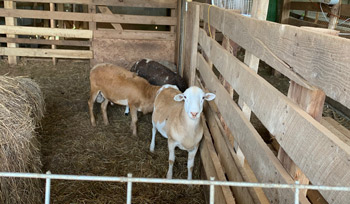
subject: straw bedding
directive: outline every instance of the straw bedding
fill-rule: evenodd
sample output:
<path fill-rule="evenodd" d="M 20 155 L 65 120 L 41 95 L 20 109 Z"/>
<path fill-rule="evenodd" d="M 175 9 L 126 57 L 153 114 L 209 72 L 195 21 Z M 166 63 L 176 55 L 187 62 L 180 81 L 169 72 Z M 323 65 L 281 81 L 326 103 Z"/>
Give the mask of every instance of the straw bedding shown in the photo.
<path fill-rule="evenodd" d="M 168 168 L 168 155 L 167 140 L 157 134 L 155 153 L 150 153 L 149 149 L 152 129 L 151 114 L 144 115 L 138 114 L 138 137 L 133 137 L 130 131 L 130 116 L 124 116 L 124 107 L 116 105 L 107 107 L 110 125 L 104 126 L 99 104 L 95 103 L 95 113 L 97 125 L 95 128 L 91 127 L 88 113 L 89 83 L 90 66 L 88 61 L 59 61 L 57 65 L 52 67 L 52 61 L 22 61 L 17 67 L 7 67 L 6 61 L 0 62 L 0 72 L 10 75 L 26 75 L 38 82 L 45 96 L 46 112 L 39 129 L 43 167 L 43 173 L 49 170 L 54 174 L 113 176 L 126 176 L 129 172 L 135 177 L 165 178 Z M 55 204 L 68 203 L 78 204 L 83 203 L 95 204 L 104 203 L 126 203 L 126 184 L 120 183 L 52 180 L 51 203 Z M 185 203 L 205 203 L 201 186 L 153 184 L 138 184 L 134 183 L 132 191 L 132 203 L 154 203 L 158 204 Z M 174 178 L 187 178 L 187 152 L 177 149 L 174 167 Z M 197 154 L 193 175 L 194 179 L 200 179 L 200 159 Z"/>
<path fill-rule="evenodd" d="M 0 76 L 0 164 L 0 172 L 41 172 L 42 165 L 40 158 L 40 147 L 36 132 L 36 128 L 39 124 L 44 112 L 44 101 L 42 93 L 37 83 L 28 78 L 18 77 L 13 78 L 4 76 Z M 37 203 L 41 202 L 42 186 L 39 180 L 31 179 L 7 178 L 0 178 L 0 203 L 6 204 L 23 203 Z"/>

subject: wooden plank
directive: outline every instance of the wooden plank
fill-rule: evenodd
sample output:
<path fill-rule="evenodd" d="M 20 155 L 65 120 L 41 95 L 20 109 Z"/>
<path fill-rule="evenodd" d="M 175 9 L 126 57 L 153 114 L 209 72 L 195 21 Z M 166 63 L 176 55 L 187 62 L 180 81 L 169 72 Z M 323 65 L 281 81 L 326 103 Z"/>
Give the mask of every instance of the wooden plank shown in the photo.
<path fill-rule="evenodd" d="M 118 65 L 123 67 L 130 68 L 137 61 L 144 58 L 156 60 L 165 60 L 174 63 L 175 47 L 175 41 L 163 40 L 135 40 L 113 39 L 93 39 L 94 54 L 94 58 L 92 64 L 94 65 L 98 63 L 110 63 Z"/>
<path fill-rule="evenodd" d="M 177 8 L 177 3 L 176 5 L 177 0 L 149 0 L 145 1 L 135 0 L 122 1 L 108 0 L 16 0 L 16 2 L 27 2 L 48 3 L 59 3 L 82 4 L 97 5 L 116 6 L 137 7 L 144 7 L 163 8 Z"/>
<path fill-rule="evenodd" d="M 204 140 L 206 140 L 204 142 L 207 146 L 209 151 L 210 157 L 214 165 L 214 168 L 216 172 L 217 176 L 216 180 L 223 181 L 227 181 L 225 174 L 222 168 L 222 166 L 214 147 L 209 130 L 206 123 L 204 116 L 202 116 L 202 120 Z M 232 193 L 229 187 L 227 186 L 220 186 L 219 188 L 223 189 L 222 190 L 225 201 L 228 204 L 236 204 L 235 199 L 232 195 Z"/>
<path fill-rule="evenodd" d="M 91 0 L 93 4 L 99 5 L 118 6 L 138 7 L 144 7 L 163 8 L 177 8 L 177 0 L 149 0 L 145 1 L 135 0 L 119 1 L 111 0 Z"/>
<path fill-rule="evenodd" d="M 55 21 L 56 20 L 52 19 L 50 21 L 50 26 L 51 28 L 55 28 L 56 27 L 55 25 Z M 53 11 L 55 11 L 55 7 L 54 3 L 50 3 L 50 9 L 51 13 Z M 56 65 L 57 60 L 55 60 L 57 59 L 53 57 L 52 59 L 53 61 L 53 65 Z M 56 49 L 56 45 L 51 45 L 52 50 L 53 49 Z M 54 36 L 52 36 L 53 40 L 54 40 L 57 38 Z"/>
<path fill-rule="evenodd" d="M 263 1 L 262 0 L 258 1 L 253 1 L 252 10 L 252 18 L 253 18 L 265 21 L 267 16 L 269 1 L 267 0 Z M 246 64 L 253 70 L 257 73 L 258 71 L 259 63 L 259 59 L 255 55 L 248 51 L 245 51 L 244 62 Z M 242 100 L 242 98 L 239 98 L 239 104 L 247 118 L 250 119 L 251 113 L 251 111 L 249 107 Z"/>
<path fill-rule="evenodd" d="M 321 24 L 322 21 L 318 21 L 319 23 L 315 23 L 307 21 L 296 19 L 292 17 L 291 16 L 288 20 L 288 24 L 296 26 L 307 26 L 312 27 L 310 26 L 314 27 L 327 28 L 327 25 L 323 24 Z"/>
<path fill-rule="evenodd" d="M 201 161 L 205 171 L 206 177 L 209 181 L 210 177 L 214 177 L 217 178 L 217 174 L 212 160 L 211 159 L 208 147 L 205 140 L 201 141 L 200 150 Z M 217 203 L 223 204 L 226 203 L 225 200 L 222 190 L 223 189 L 218 186 L 215 186 L 214 198 L 214 202 Z"/>
<path fill-rule="evenodd" d="M 93 21 L 98 22 L 118 23 L 137 24 L 141 24 L 162 25 L 175 25 L 177 24 L 176 20 L 177 21 L 176 17 L 162 16 L 152 16 L 132 15 L 116 14 L 112 15 L 102 14 L 95 14 L 93 17 Z"/>
<path fill-rule="evenodd" d="M 184 71 L 183 76 L 184 78 L 187 82 L 189 86 L 193 85 L 195 81 L 195 73 L 197 49 L 198 40 L 199 20 L 199 5 L 194 4 L 192 3 L 188 3 L 188 7 L 186 23 L 185 28 L 185 35 L 184 46 L 185 50 L 184 59 Z"/>
<path fill-rule="evenodd" d="M 321 119 L 320 123 L 332 132 L 341 140 L 345 143 L 350 146 L 350 131 L 344 127 L 332 118 L 330 117 L 325 117 Z"/>
<path fill-rule="evenodd" d="M 325 128 L 309 115 L 292 102 L 270 84 L 251 70 L 244 64 L 224 50 L 219 44 L 203 34 L 205 41 L 210 41 L 206 45 L 202 45 L 203 49 L 208 53 L 210 58 L 219 71 L 244 100 L 271 134 L 275 136 L 277 140 L 286 152 L 308 177 L 313 184 L 318 185 L 333 185 L 346 186 L 350 181 L 350 175 L 346 171 L 350 166 L 348 159 L 350 156 L 350 147 L 337 138 L 335 135 Z M 343 192 L 328 191 L 330 192 L 321 192 L 327 200 L 333 203 L 344 203 L 346 199 L 350 199 L 350 195 Z M 202 44 L 202 39 L 198 41 Z M 267 114 L 266 110 L 269 110 Z"/>
<path fill-rule="evenodd" d="M 259 182 L 265 183 L 286 183 L 293 184 L 294 181 L 282 166 L 277 158 L 273 154 L 261 137 L 234 101 L 230 97 L 215 75 L 210 69 L 202 55 L 198 54 L 197 56 L 198 62 L 198 69 L 203 80 L 209 90 L 210 91 L 216 94 L 215 102 L 230 129 L 234 135 L 251 167 L 258 178 Z M 294 199 L 294 191 L 291 189 L 263 189 L 271 203 L 293 203 Z M 310 203 L 303 197 L 299 197 L 301 203 Z M 247 68 L 251 73 L 252 71 L 248 67 Z"/>
<path fill-rule="evenodd" d="M 5 22 L 6 26 L 16 26 L 17 24 L 17 20 L 15 18 L 11 17 L 5 17 Z M 4 1 L 4 8 L 13 10 L 14 9 L 16 8 L 16 3 L 14 2 L 8 1 Z M 8 59 L 8 63 L 11 64 L 17 64 L 18 58 L 17 56 L 9 56 Z M 17 44 L 13 43 L 9 43 L 8 42 L 7 47 L 12 48 L 14 48 L 18 46 Z M 6 37 L 9 38 L 15 38 L 18 37 L 14 34 L 7 34 Z"/>
<path fill-rule="evenodd" d="M 139 24 L 165 25 L 176 25 L 176 17 L 160 16 L 146 16 L 136 15 L 114 14 L 113 15 L 107 14 L 103 14 L 99 13 L 95 14 L 87 13 L 60 12 L 59 11 L 55 12 L 35 10 L 30 10 L 18 9 L 14 10 L 4 9 L 0 9 L 0 16 L 13 17 L 25 18 L 44 19 L 66 20 L 75 21 L 92 21 L 97 22 L 116 23 Z"/>
<path fill-rule="evenodd" d="M 51 57 L 62 58 L 83 59 L 91 59 L 93 56 L 92 51 L 86 51 L 88 50 L 83 51 L 58 49 L 54 50 L 50 49 L 42 49 L 22 48 L 9 48 L 1 47 L 0 50 L 0 55 L 18 56 L 31 57 Z"/>
<path fill-rule="evenodd" d="M 223 127 L 221 119 L 222 117 L 217 107 L 213 101 L 208 102 L 210 108 L 204 108 L 204 112 L 208 120 L 211 133 L 213 137 L 216 148 L 220 155 L 220 159 L 224 164 L 224 168 L 226 168 L 226 174 L 231 181 L 243 181 L 257 183 L 258 181 L 255 176 L 249 165 L 245 162 L 243 166 L 241 165 L 238 156 L 234 151 L 233 141 L 232 143 L 230 139 L 233 138 L 232 134 L 228 128 L 226 129 Z M 248 188 L 250 195 L 253 200 L 253 202 L 257 204 L 260 203 L 266 204 L 270 203 L 267 198 L 262 189 L 263 188 Z M 226 157 L 221 155 L 227 155 L 227 152 L 220 152 L 224 150 L 228 150 L 229 154 L 234 161 L 225 160 Z M 196 85 L 200 87 L 207 92 L 210 92 L 202 85 L 197 76 L 197 81 Z M 237 197 L 246 195 L 244 192 L 238 192 L 234 195 Z M 220 138 L 224 140 L 224 142 L 220 142 Z M 234 193 L 236 187 L 232 187 Z M 215 119 L 216 123 L 212 120 Z M 219 120 L 219 114 L 221 118 Z M 226 163 L 229 166 L 225 166 Z M 226 145 L 227 149 L 225 147 Z M 249 199 L 250 198 L 244 198 Z"/>
<path fill-rule="evenodd" d="M 112 11 L 106 6 L 98 6 L 98 7 L 101 12 L 102 13 L 106 14 L 113 15 Z M 111 24 L 115 30 L 120 31 L 124 30 L 123 29 L 121 25 L 119 24 Z"/>
<path fill-rule="evenodd" d="M 95 33 L 97 28 L 97 23 L 95 22 L 90 21 L 89 24 L 89 29 L 93 34 L 95 37 Z M 96 14 L 96 6 L 94 5 L 89 4 L 88 7 L 88 13 L 91 14 Z M 90 46 L 90 50 L 94 53 L 94 58 L 95 56 L 96 48 L 94 46 L 93 41 L 93 37 L 92 39 L 91 37 L 90 42 L 92 42 L 92 46 Z M 90 67 L 94 67 L 96 61 L 95 59 L 91 59 L 90 62 Z"/>
<path fill-rule="evenodd" d="M 175 33 L 171 32 L 161 31 L 151 31 L 133 30 L 129 30 L 119 31 L 108 29 L 99 29 L 94 32 L 94 38 L 99 38 L 104 39 L 102 38 L 111 39 L 123 39 L 152 40 L 164 40 L 175 41 Z"/>
<path fill-rule="evenodd" d="M 307 88 L 311 88 L 308 83 L 322 89 L 330 97 L 338 101 L 350 109 L 350 56 L 346 53 L 350 53 L 350 40 L 334 36 L 323 34 L 319 34 L 299 28 L 293 26 L 276 24 L 272 22 L 262 21 L 235 14 L 213 6 L 210 17 L 210 24 L 220 30 L 231 39 L 277 70 L 290 79 Z M 203 20 L 207 22 L 207 6 L 203 4 Z M 301 78 L 307 79 L 307 82 Z"/>
<path fill-rule="evenodd" d="M 331 13 L 331 9 L 325 4 L 321 4 L 322 8 L 322 10 L 321 11 L 320 5 L 319 3 L 309 2 L 291 2 L 291 6 L 290 9 L 293 10 L 304 10 L 311 11 L 322 12 L 322 11 L 326 13 Z M 350 4 L 342 4 L 340 10 L 340 15 L 345 16 L 350 16 Z"/>
<path fill-rule="evenodd" d="M 215 148 L 218 153 L 219 157 L 227 176 L 230 181 L 243 182 L 244 180 L 242 175 L 235 162 L 233 157 L 229 150 L 229 147 L 219 129 L 217 123 L 215 119 L 215 115 L 211 109 L 212 108 L 208 108 L 203 111 L 207 119 L 209 128 L 214 141 Z M 232 187 L 232 190 L 237 201 L 237 203 L 242 203 L 247 204 L 252 203 L 260 203 L 258 199 L 254 201 L 250 193 L 248 188 L 236 187 Z"/>
<path fill-rule="evenodd" d="M 7 34 L 28 35 L 34 35 L 53 36 L 57 36 L 71 38 L 92 38 L 92 31 L 86 30 L 77 30 L 69 29 L 49 28 L 34 27 L 22 26 L 8 26 L 0 25 L 0 33 L 3 34 Z"/>
<path fill-rule="evenodd" d="M 301 77 L 292 70 L 288 64 L 287 64 L 274 53 L 259 39 L 266 36 L 271 36 L 270 31 L 263 33 L 263 31 L 267 31 L 265 27 L 271 24 L 278 25 L 270 22 L 257 20 L 258 19 L 251 19 L 251 18 L 236 14 L 217 7 L 211 7 L 211 14 L 209 20 L 211 25 L 215 27 L 225 35 L 245 49 L 277 70 L 282 73 L 290 79 L 297 82 L 305 87 L 310 87 L 307 81 Z M 202 5 L 203 20 L 206 22 L 208 21 L 207 8 L 209 8 L 205 5 Z M 261 31 L 257 32 L 257 26 Z M 226 28 L 227 25 L 230 29 Z M 275 32 L 279 33 L 279 31 L 275 31 Z"/>
<path fill-rule="evenodd" d="M 288 21 L 290 13 L 291 0 L 283 0 L 282 10 L 281 19 L 281 23 L 284 24 L 288 23 Z"/>
<path fill-rule="evenodd" d="M 288 97 L 297 104 L 310 115 L 318 121 L 322 118 L 323 107 L 325 100 L 325 95 L 323 91 L 318 89 L 312 90 L 307 89 L 299 85 L 292 81 L 291 80 L 288 92 Z M 285 152 L 281 146 L 278 152 L 278 157 L 283 165 L 296 181 L 297 180 L 302 184 L 309 184 L 309 180 L 306 176 L 302 171 Z M 299 192 L 306 196 L 307 190 L 303 189 Z"/>
<path fill-rule="evenodd" d="M 27 44 L 33 44 L 52 45 L 73 46 L 76 46 L 87 47 L 91 46 L 91 42 L 90 41 L 86 41 L 68 40 L 53 40 L 39 39 L 35 39 L 17 38 L 10 38 L 0 37 L 0 42 L 4 43 L 8 43 Z"/>

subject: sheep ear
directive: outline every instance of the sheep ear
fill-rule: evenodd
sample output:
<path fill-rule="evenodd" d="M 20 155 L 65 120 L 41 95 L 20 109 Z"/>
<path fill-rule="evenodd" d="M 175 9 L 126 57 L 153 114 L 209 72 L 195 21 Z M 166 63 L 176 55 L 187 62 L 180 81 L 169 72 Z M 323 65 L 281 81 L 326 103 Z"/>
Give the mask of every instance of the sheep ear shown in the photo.
<path fill-rule="evenodd" d="M 176 101 L 180 101 L 184 100 L 184 94 L 178 94 L 174 96 L 174 100 Z"/>
<path fill-rule="evenodd" d="M 214 99 L 215 99 L 216 95 L 212 93 L 206 93 L 204 98 L 205 100 L 210 101 Z"/>

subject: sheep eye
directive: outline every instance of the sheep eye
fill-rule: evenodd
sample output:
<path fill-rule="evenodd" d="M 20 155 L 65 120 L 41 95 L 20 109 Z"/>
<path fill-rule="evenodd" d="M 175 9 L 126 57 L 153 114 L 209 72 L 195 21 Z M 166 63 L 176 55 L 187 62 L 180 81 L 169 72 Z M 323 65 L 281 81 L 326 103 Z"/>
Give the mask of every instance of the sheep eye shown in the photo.
<path fill-rule="evenodd" d="M 184 99 L 187 99 L 186 95 L 185 97 L 184 95 Z"/>

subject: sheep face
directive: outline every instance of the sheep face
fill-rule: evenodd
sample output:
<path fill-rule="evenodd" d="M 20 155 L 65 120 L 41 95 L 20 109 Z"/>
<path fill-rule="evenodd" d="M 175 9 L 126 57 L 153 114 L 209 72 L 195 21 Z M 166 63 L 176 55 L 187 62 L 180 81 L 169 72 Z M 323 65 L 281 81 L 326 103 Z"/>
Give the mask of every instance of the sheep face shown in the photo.
<path fill-rule="evenodd" d="M 207 93 L 203 92 L 203 90 L 198 87 L 194 86 L 190 87 L 185 92 L 181 94 L 177 94 L 174 98 L 175 101 L 180 101 L 184 100 L 184 108 L 186 113 L 188 117 L 194 120 L 200 119 L 200 115 L 203 109 L 203 106 L 204 100 L 209 101 L 213 100 L 216 96 L 212 93 Z"/>

